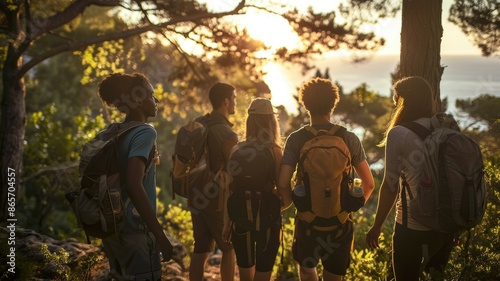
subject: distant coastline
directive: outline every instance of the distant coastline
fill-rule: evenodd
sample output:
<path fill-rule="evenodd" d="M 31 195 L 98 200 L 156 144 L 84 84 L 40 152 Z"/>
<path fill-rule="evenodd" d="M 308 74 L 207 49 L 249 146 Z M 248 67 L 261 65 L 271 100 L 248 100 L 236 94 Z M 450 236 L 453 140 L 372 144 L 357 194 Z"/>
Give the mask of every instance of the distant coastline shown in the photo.
<path fill-rule="evenodd" d="M 440 85 L 441 93 L 441 98 L 447 97 L 449 101 L 449 111 L 453 113 L 456 111 L 455 106 L 455 99 L 473 98 L 485 93 L 496 96 L 500 96 L 500 58 L 487 58 L 475 55 L 442 55 L 441 63 L 445 68 Z M 343 87 L 344 93 L 349 93 L 362 83 L 366 83 L 370 89 L 377 91 L 380 95 L 389 96 L 391 92 L 391 79 L 390 75 L 394 70 L 399 60 L 399 55 L 379 55 L 364 63 L 352 64 L 346 59 L 335 57 L 317 62 L 316 66 L 323 72 L 328 68 L 331 79 L 338 82 Z M 271 89 L 275 106 L 281 104 L 288 108 L 296 105 L 292 96 L 301 83 L 309 78 L 314 74 L 315 70 L 309 71 L 304 77 L 298 67 L 282 66 L 273 71 L 281 71 L 280 76 L 286 81 L 279 81 L 279 84 L 274 81 L 266 81 Z"/>

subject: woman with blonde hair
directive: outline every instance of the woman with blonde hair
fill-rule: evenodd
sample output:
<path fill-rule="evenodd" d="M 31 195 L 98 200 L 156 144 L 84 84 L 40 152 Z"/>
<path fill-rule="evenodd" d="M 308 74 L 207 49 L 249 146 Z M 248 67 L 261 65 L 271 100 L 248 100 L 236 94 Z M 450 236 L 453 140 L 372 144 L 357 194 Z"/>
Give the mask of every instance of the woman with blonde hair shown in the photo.
<path fill-rule="evenodd" d="M 419 184 L 419 168 L 422 163 L 423 155 L 423 142 L 416 133 L 401 124 L 409 122 L 415 122 L 430 130 L 431 126 L 430 118 L 434 115 L 432 90 L 427 81 L 421 77 L 413 76 L 398 80 L 394 85 L 394 101 L 396 106 L 390 121 L 381 145 L 385 146 L 385 174 L 381 185 L 375 222 L 367 234 L 366 241 L 371 248 L 379 248 L 378 239 L 381 233 L 383 224 L 396 201 L 396 222 L 393 235 L 393 267 L 396 280 L 418 280 L 423 271 L 430 273 L 435 278 L 441 278 L 453 246 L 454 233 L 442 233 L 434 231 L 413 219 L 410 212 L 410 194 L 399 184 L 403 181 L 407 182 L 411 193 L 416 194 L 416 189 Z"/>
<path fill-rule="evenodd" d="M 248 110 L 248 116 L 246 120 L 246 129 L 245 140 L 234 147 L 227 168 L 231 178 L 230 195 L 227 201 L 227 214 L 223 234 L 224 240 L 232 242 L 235 252 L 241 280 L 270 280 L 275 260 L 280 243 L 281 221 L 281 207 L 280 200 L 277 195 L 276 184 L 278 180 L 282 155 L 280 144 L 280 134 L 278 121 L 273 107 L 269 99 L 258 98 L 253 100 Z"/>

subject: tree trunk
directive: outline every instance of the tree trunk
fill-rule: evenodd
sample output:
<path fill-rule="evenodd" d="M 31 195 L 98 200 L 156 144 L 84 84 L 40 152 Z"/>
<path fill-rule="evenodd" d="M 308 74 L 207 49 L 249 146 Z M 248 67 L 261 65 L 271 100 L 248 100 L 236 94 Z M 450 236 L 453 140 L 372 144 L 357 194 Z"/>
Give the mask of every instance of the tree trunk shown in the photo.
<path fill-rule="evenodd" d="M 16 76 L 22 63 L 22 57 L 16 56 L 14 51 L 7 53 L 7 58 L 4 65 L 2 78 L 3 80 L 3 92 L 1 106 L 0 148 L 1 166 L 0 178 L 2 186 L 1 193 L 0 223 L 10 219 L 16 218 L 15 212 L 8 212 L 8 198 L 14 197 L 17 203 L 20 186 L 24 137 L 26 121 L 25 96 L 25 90 L 24 79 Z M 12 178 L 15 178 L 14 183 Z"/>
<path fill-rule="evenodd" d="M 444 69 L 440 64 L 440 52 L 441 40 L 443 32 L 442 23 L 442 0 L 403 0 L 402 13 L 401 45 L 400 62 L 400 71 L 401 77 L 414 76 L 418 76 L 422 77 L 428 81 L 433 91 L 434 104 L 434 108 L 439 111 L 441 110 L 440 90 L 440 83 L 442 74 Z"/>

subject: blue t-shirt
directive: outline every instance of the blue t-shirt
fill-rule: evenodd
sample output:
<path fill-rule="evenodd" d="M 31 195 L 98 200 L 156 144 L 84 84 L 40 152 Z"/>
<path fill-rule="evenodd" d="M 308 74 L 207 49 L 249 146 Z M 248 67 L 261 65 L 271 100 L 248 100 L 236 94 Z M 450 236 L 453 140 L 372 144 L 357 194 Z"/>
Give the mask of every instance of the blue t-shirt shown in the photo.
<path fill-rule="evenodd" d="M 146 161 L 146 165 L 149 165 L 148 159 L 155 143 L 157 135 L 156 130 L 151 126 L 146 124 L 143 126 L 136 127 L 126 134 L 120 144 L 119 155 L 118 155 L 120 174 L 120 178 L 122 189 L 122 198 L 127 208 L 126 211 L 126 225 L 123 232 L 132 232 L 143 229 L 145 225 L 142 224 L 142 219 L 130 200 L 126 191 L 126 175 L 128 159 L 134 157 L 143 157 Z M 156 176 L 155 178 L 156 168 L 153 162 L 148 173 L 143 180 L 143 184 L 150 203 L 154 211 L 156 212 Z"/>

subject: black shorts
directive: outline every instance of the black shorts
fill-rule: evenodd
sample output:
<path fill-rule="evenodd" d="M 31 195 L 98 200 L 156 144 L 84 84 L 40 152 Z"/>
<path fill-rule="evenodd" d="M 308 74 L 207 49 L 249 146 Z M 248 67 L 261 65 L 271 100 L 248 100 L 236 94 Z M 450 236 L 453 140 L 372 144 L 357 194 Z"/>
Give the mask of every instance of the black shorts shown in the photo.
<path fill-rule="evenodd" d="M 334 231 L 323 232 L 312 230 L 309 224 L 299 219 L 296 219 L 293 247 L 293 252 L 294 258 L 302 268 L 315 268 L 321 259 L 324 270 L 330 273 L 343 276 L 350 264 L 350 254 L 353 241 L 353 226 L 352 222 L 348 221 L 342 225 L 342 232 Z"/>
<path fill-rule="evenodd" d="M 433 272 L 433 274 L 442 274 L 449 259 L 454 243 L 455 233 L 442 233 L 434 231 L 421 231 L 409 229 L 398 223 L 395 226 L 395 231 L 393 237 L 393 266 L 396 280 L 419 280 L 422 268 L 427 272 Z"/>
<path fill-rule="evenodd" d="M 238 266 L 242 268 L 249 268 L 255 265 L 257 272 L 267 272 L 272 270 L 274 265 L 275 260 L 280 244 L 281 221 L 276 221 L 269 229 L 269 234 L 267 230 L 259 231 L 250 231 L 244 230 L 236 226 L 233 228 L 231 239 L 236 256 Z"/>
<path fill-rule="evenodd" d="M 194 245 L 194 253 L 208 253 L 214 249 L 214 242 L 216 243 L 218 248 L 223 252 L 230 251 L 232 248 L 231 244 L 224 241 L 222 237 L 223 223 L 223 216 L 222 212 L 210 211 L 202 211 L 195 213 L 196 212 L 191 212 L 192 223 L 193 227 Z"/>

